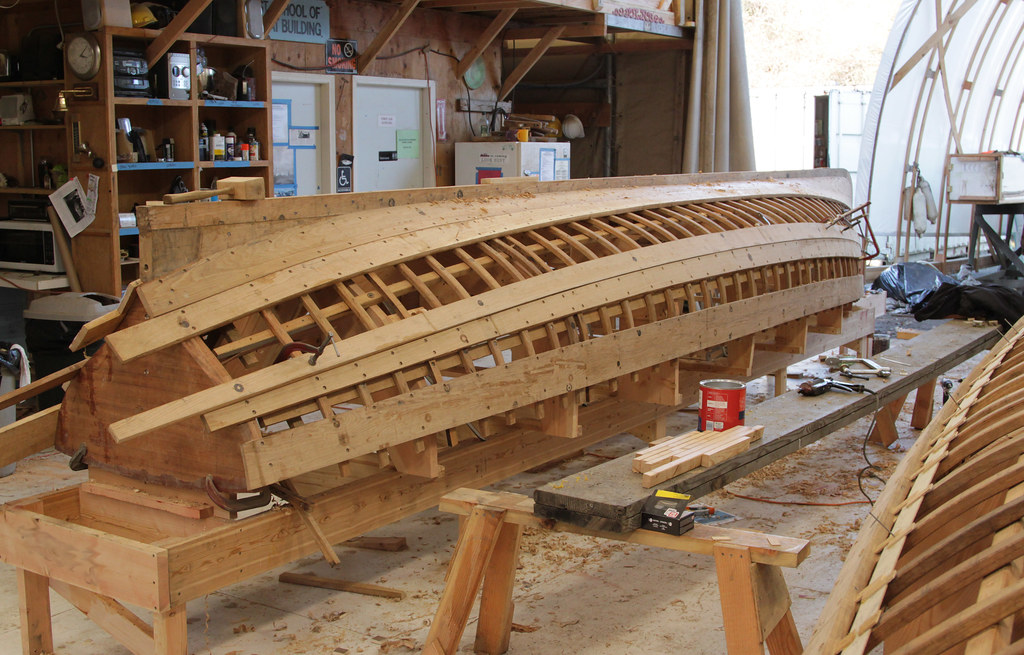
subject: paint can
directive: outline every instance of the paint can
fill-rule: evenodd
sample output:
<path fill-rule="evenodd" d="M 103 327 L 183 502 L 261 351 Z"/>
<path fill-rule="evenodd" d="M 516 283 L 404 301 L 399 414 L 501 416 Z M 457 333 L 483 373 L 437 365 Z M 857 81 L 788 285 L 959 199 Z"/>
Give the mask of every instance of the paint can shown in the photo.
<path fill-rule="evenodd" d="M 746 397 L 746 390 L 745 383 L 739 381 L 724 379 L 703 380 L 699 384 L 699 431 L 709 430 L 722 431 L 738 425 L 744 425 Z"/>

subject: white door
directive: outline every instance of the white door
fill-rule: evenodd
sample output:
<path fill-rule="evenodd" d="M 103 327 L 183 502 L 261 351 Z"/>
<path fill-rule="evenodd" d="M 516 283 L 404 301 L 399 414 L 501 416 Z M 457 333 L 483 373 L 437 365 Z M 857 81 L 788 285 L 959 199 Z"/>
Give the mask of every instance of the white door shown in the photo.
<path fill-rule="evenodd" d="M 333 76 L 280 72 L 272 72 L 274 173 L 275 196 L 311 195 L 335 192 L 335 117 Z"/>
<path fill-rule="evenodd" d="M 435 186 L 434 159 L 434 133 L 432 121 L 434 101 L 434 83 L 420 80 L 355 76 L 353 80 L 354 187 L 356 191 L 372 191 Z"/>

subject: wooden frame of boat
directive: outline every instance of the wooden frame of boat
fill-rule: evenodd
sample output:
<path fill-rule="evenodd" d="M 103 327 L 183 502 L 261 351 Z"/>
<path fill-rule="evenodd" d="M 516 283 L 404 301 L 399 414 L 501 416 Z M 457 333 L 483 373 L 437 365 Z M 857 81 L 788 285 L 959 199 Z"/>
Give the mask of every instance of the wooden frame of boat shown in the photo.
<path fill-rule="evenodd" d="M 130 289 L 118 310 L 86 326 L 74 346 L 106 340 L 93 358 L 0 399 L 0 406 L 68 381 L 64 403 L 0 430 L 0 451 L 15 459 L 53 444 L 90 466 L 88 483 L 6 505 L 0 515 L 0 558 L 19 569 L 25 650 L 52 648 L 47 587 L 57 590 L 135 652 L 183 653 L 186 645 L 185 602 L 316 551 L 335 558 L 331 545 L 430 507 L 453 488 L 487 485 L 627 430 L 651 440 L 664 434 L 664 415 L 695 398 L 697 381 L 710 375 L 761 376 L 804 357 L 809 332 L 818 347 L 833 348 L 872 334 L 874 311 L 853 305 L 861 295 L 860 240 L 833 220 L 847 209 L 850 183 L 844 172 L 817 172 L 645 178 L 405 194 L 406 202 L 372 209 L 367 199 L 323 200 L 363 207 L 274 233 L 262 241 L 229 249 Z M 242 492 L 272 492 L 287 502 L 246 518 L 237 518 Z M 253 204 L 287 213 L 310 199 L 280 199 Z M 126 609 L 124 601 L 154 613 L 152 628 Z M 211 212 L 211 208 L 167 208 L 153 212 Z M 463 195 L 446 201 L 426 198 L 449 193 Z M 246 206 L 224 204 L 226 214 Z"/>
<path fill-rule="evenodd" d="M 872 510 L 873 521 L 866 518 L 805 652 L 852 655 L 869 652 L 882 643 L 886 653 L 1024 653 L 1019 614 L 1024 608 L 1024 588 L 1020 566 L 1024 550 L 1024 422 L 1019 402 L 1024 393 L 1020 381 L 1024 366 L 1024 320 L 1013 327 L 970 374 L 900 462 Z"/>

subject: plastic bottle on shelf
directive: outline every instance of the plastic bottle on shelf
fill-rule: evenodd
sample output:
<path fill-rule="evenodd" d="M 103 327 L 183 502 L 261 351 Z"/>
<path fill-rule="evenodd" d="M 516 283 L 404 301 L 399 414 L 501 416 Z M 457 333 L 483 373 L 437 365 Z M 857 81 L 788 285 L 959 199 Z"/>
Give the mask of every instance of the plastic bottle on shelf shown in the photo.
<path fill-rule="evenodd" d="M 198 147 L 199 155 L 198 157 L 200 161 L 206 161 L 210 159 L 209 146 L 209 132 L 205 122 L 200 124 L 199 131 L 199 138 Z"/>
<path fill-rule="evenodd" d="M 214 132 L 211 137 L 212 141 L 212 149 L 213 155 L 212 159 L 215 161 L 223 161 L 225 158 L 225 136 L 217 132 Z"/>
<path fill-rule="evenodd" d="M 256 161 L 260 159 L 260 144 L 257 139 L 254 127 L 248 127 L 247 140 L 249 148 L 249 155 L 250 161 Z"/>
<path fill-rule="evenodd" d="M 232 161 L 236 159 L 236 135 L 232 127 L 230 127 L 225 137 L 225 154 L 224 159 L 228 161 Z"/>

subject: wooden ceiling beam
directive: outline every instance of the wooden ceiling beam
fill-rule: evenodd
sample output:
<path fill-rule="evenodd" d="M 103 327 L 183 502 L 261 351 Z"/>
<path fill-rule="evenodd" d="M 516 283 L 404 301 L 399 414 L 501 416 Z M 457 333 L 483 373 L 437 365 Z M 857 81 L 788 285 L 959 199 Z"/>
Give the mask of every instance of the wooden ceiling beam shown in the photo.
<path fill-rule="evenodd" d="M 549 27 L 545 34 L 518 66 L 513 70 L 503 83 L 498 95 L 498 101 L 504 100 L 515 87 L 551 46 L 553 42 L 559 38 L 567 28 L 564 26 Z"/>
<path fill-rule="evenodd" d="M 457 76 L 461 77 L 490 45 L 505 26 L 509 22 L 516 12 L 515 8 L 502 10 L 494 19 L 481 36 L 473 47 L 460 61 L 456 70 Z"/>
<path fill-rule="evenodd" d="M 189 0 L 187 4 L 181 9 L 175 17 L 146 48 L 146 57 L 149 67 L 153 68 L 161 57 L 170 49 L 174 42 L 178 40 L 185 31 L 211 2 L 213 0 Z"/>
<path fill-rule="evenodd" d="M 659 52 L 685 50 L 693 50 L 693 39 L 673 39 L 637 39 L 633 40 L 551 47 L 546 54 L 550 56 L 592 54 L 618 54 L 644 52 Z M 517 57 L 526 56 L 531 48 L 505 48 L 504 53 Z"/>
<path fill-rule="evenodd" d="M 608 34 L 602 17 L 595 17 L 597 20 L 557 26 L 564 29 L 558 37 L 564 39 L 603 37 Z M 553 27 L 539 25 L 535 27 L 509 28 L 503 35 L 504 41 L 535 39 L 543 39 Z"/>
<path fill-rule="evenodd" d="M 441 9 L 449 9 L 455 11 L 480 11 L 546 7 L 545 3 L 527 0 L 425 0 L 421 4 L 422 8 Z"/>
<path fill-rule="evenodd" d="M 357 61 L 357 73 L 362 74 L 376 58 L 412 12 L 419 4 L 420 0 L 404 0 L 396 12 L 380 30 L 370 46 L 364 52 L 359 54 Z"/>
<path fill-rule="evenodd" d="M 269 38 L 269 34 L 276 23 L 283 14 L 290 0 L 273 0 L 264 13 L 263 22 L 265 38 Z"/>

